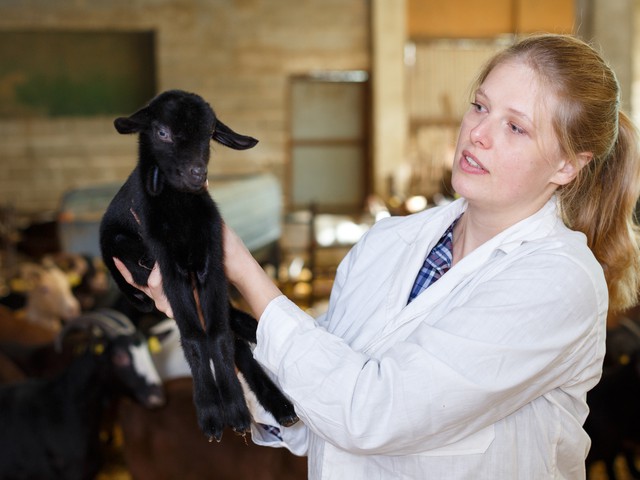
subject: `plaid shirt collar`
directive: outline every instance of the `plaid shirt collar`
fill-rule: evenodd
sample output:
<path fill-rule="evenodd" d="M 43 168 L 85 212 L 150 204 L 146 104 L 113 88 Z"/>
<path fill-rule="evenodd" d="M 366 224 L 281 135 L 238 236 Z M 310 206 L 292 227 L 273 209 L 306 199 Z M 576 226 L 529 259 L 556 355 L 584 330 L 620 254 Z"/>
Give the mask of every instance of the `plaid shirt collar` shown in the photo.
<path fill-rule="evenodd" d="M 410 294 L 407 304 L 414 300 L 418 295 L 432 284 L 451 268 L 452 262 L 453 229 L 458 219 L 456 219 L 448 228 L 427 256 L 417 276 Z"/>

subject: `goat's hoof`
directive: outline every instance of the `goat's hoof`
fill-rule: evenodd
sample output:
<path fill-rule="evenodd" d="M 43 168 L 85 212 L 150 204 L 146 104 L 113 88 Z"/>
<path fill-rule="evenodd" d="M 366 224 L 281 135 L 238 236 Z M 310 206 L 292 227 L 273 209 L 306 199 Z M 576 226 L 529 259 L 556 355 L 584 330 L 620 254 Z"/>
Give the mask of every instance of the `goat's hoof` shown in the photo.
<path fill-rule="evenodd" d="M 227 424 L 236 434 L 243 435 L 250 432 L 251 418 L 248 411 L 243 402 L 237 410 L 231 409 L 233 408 L 228 408 L 227 412 Z"/>
<path fill-rule="evenodd" d="M 223 428 L 215 426 L 211 426 L 211 428 L 203 428 L 203 432 L 209 443 L 212 443 L 214 440 L 219 443 L 222 439 L 223 435 Z"/>
<path fill-rule="evenodd" d="M 294 414 L 294 415 L 286 417 L 283 418 L 279 420 L 280 425 L 281 425 L 285 427 L 290 427 L 297 423 L 299 421 L 299 417 L 298 416 Z"/>

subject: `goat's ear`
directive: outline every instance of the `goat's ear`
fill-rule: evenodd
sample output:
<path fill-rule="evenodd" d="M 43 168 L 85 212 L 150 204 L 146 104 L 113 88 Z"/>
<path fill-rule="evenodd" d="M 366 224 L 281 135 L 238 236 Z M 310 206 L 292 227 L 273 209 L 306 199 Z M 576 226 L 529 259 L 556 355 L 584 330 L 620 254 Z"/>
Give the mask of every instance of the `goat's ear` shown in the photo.
<path fill-rule="evenodd" d="M 150 118 L 147 109 L 144 108 L 128 117 L 120 117 L 115 119 L 114 124 L 117 131 L 121 134 L 125 134 L 138 133 L 148 127 L 150 123 Z"/>
<path fill-rule="evenodd" d="M 252 137 L 239 134 L 235 132 L 219 120 L 216 123 L 215 129 L 212 135 L 212 139 L 230 148 L 237 150 L 245 150 L 254 147 L 258 142 L 258 140 Z"/>

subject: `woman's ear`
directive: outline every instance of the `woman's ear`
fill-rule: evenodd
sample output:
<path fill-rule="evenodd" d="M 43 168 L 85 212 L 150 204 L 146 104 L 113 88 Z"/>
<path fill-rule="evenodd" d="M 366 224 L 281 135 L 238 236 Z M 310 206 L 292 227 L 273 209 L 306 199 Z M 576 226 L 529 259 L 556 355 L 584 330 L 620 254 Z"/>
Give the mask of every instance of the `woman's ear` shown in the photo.
<path fill-rule="evenodd" d="M 570 183 L 578 174 L 580 170 L 584 167 L 592 160 L 593 156 L 592 152 L 583 152 L 576 155 L 574 162 L 569 159 L 564 159 L 558 170 L 552 179 L 552 183 L 555 183 L 560 186 Z"/>

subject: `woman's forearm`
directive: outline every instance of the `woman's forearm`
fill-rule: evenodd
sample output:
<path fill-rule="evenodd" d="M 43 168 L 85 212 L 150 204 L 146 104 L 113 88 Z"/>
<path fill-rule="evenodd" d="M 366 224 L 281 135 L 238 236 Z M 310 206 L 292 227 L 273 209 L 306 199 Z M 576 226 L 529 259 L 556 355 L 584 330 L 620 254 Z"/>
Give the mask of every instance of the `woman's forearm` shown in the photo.
<path fill-rule="evenodd" d="M 241 276 L 231 279 L 230 277 L 230 281 L 240 293 L 256 318 L 259 319 L 269 303 L 275 298 L 283 294 L 269 276 L 264 271 L 257 261 L 252 258 L 243 259 L 244 267 Z"/>
<path fill-rule="evenodd" d="M 269 303 L 275 298 L 283 294 L 251 254 L 241 240 L 233 230 L 224 225 L 223 232 L 223 238 L 225 254 L 225 269 L 229 282 L 238 290 L 245 300 L 255 317 L 259 319 Z"/>

